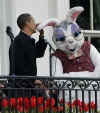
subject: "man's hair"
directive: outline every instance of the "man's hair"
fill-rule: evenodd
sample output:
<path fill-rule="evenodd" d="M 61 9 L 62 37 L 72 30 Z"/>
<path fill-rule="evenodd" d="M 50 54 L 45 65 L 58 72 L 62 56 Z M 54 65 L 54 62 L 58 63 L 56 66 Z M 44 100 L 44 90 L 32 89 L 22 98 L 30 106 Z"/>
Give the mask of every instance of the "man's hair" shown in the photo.
<path fill-rule="evenodd" d="M 31 15 L 27 13 L 24 13 L 20 15 L 19 16 L 17 19 L 17 24 L 20 29 L 23 30 L 23 29 L 26 24 L 26 22 L 30 21 L 31 19 Z"/>

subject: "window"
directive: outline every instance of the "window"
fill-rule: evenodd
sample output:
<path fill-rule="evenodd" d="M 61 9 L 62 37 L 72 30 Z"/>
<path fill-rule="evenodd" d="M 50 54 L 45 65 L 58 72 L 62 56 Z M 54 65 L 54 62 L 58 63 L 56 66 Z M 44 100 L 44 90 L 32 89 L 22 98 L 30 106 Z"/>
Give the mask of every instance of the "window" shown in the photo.
<path fill-rule="evenodd" d="M 88 30 L 100 30 L 100 12 L 99 14 L 100 8 L 100 0 L 70 0 L 70 7 L 79 6 L 83 6 L 85 10 L 79 17 L 77 21 L 79 24 L 81 28 Z M 91 39 L 91 43 L 100 51 L 100 38 L 95 38 L 95 37 Z"/>
<path fill-rule="evenodd" d="M 81 6 L 85 8 L 83 9 L 85 9 L 83 13 L 81 13 L 81 14 L 78 18 L 77 22 L 78 22 L 81 28 L 86 29 L 90 29 L 90 15 L 89 17 L 90 13 L 90 5 L 89 0 L 70 0 L 70 6 L 71 8 L 75 6 Z"/>
<path fill-rule="evenodd" d="M 100 30 L 100 11 L 99 13 L 100 9 L 100 0 L 94 0 L 93 3 L 93 7 L 94 11 L 93 9 L 93 15 L 94 25 L 94 29 L 99 30 Z"/>

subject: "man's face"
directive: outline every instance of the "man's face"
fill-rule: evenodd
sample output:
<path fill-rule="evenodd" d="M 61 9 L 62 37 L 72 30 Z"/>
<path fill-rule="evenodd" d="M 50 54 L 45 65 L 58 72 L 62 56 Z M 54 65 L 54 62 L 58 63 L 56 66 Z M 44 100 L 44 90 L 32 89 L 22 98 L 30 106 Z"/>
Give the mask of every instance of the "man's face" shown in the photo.
<path fill-rule="evenodd" d="M 26 23 L 26 27 L 33 33 L 37 32 L 36 31 L 36 26 L 35 21 L 33 17 L 30 17 L 30 21 L 27 21 Z"/>

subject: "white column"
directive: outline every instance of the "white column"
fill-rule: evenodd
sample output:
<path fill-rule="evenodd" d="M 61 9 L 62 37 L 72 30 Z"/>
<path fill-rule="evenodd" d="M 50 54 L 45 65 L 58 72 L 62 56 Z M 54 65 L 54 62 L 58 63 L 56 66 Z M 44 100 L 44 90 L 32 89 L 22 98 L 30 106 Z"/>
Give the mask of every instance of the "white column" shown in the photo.
<path fill-rule="evenodd" d="M 53 18 L 57 17 L 57 0 L 48 0 L 48 14 L 49 18 Z"/>
<path fill-rule="evenodd" d="M 14 9 L 15 8 L 11 6 L 13 6 L 13 0 L 8 1 L 10 0 L 1 0 L 0 3 L 0 9 L 1 7 L 0 12 L 0 44 L 1 48 L 0 46 L 1 50 L 0 49 L 1 57 L 1 73 L 0 74 L 4 75 L 8 75 L 9 73 L 9 53 L 10 39 L 7 35 L 6 32 L 6 28 L 9 24 L 12 28 L 13 18 L 12 12 Z"/>
<path fill-rule="evenodd" d="M 1 52 L 0 50 L 1 54 L 1 74 L 3 75 L 7 75 L 8 73 L 8 64 L 7 55 L 8 57 L 7 45 L 8 41 L 7 43 L 7 37 L 5 32 L 6 30 L 6 5 L 5 4 L 6 0 L 2 0 L 1 2 L 0 0 L 1 4 L 0 2 L 1 6 L 1 13 L 2 15 L 0 17 L 1 19 L 0 24 L 1 22 L 0 29 L 1 30 L 0 34 L 1 42 L 0 40 L 1 44 Z"/>
<path fill-rule="evenodd" d="M 69 8 L 69 0 L 0 0 L 0 46 L 1 66 L 1 72 L 0 74 L 5 74 L 7 75 L 9 71 L 9 56 L 8 52 L 10 43 L 10 39 L 9 38 L 6 34 L 5 32 L 7 24 L 8 25 L 10 25 L 13 29 L 15 35 L 18 34 L 19 30 L 16 23 L 17 19 L 18 16 L 22 13 L 29 13 L 35 18 L 36 22 L 41 22 L 47 19 L 52 17 L 56 17 L 62 19 L 66 13 L 66 9 Z M 47 75 L 49 74 L 49 58 L 48 47 L 45 54 L 46 55 L 42 58 L 37 60 L 38 72 L 38 74 Z M 50 33 L 46 32 L 49 30 L 45 30 L 46 38 L 51 38 Z"/>
<path fill-rule="evenodd" d="M 57 17 L 62 20 L 65 18 L 66 13 L 70 6 L 70 0 L 57 0 Z"/>

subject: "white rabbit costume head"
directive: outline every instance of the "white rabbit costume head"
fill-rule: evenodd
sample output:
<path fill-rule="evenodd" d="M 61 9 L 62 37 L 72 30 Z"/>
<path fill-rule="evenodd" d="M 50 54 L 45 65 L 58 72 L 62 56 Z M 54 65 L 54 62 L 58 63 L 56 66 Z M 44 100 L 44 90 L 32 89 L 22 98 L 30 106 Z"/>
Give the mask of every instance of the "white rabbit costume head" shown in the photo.
<path fill-rule="evenodd" d="M 84 38 L 78 25 L 76 22 L 77 18 L 78 17 L 80 13 L 84 11 L 83 7 L 76 7 L 69 9 L 68 13 L 67 11 L 66 19 L 60 22 L 58 19 L 50 19 L 43 23 L 38 26 L 39 31 L 41 29 L 42 29 L 47 26 L 53 26 L 53 37 L 52 39 L 57 48 L 58 49 L 59 49 L 70 55 L 71 54 L 72 56 L 72 54 L 74 55 L 79 51 L 82 46 L 84 42 Z M 77 55 L 76 56 L 77 58 Z"/>

